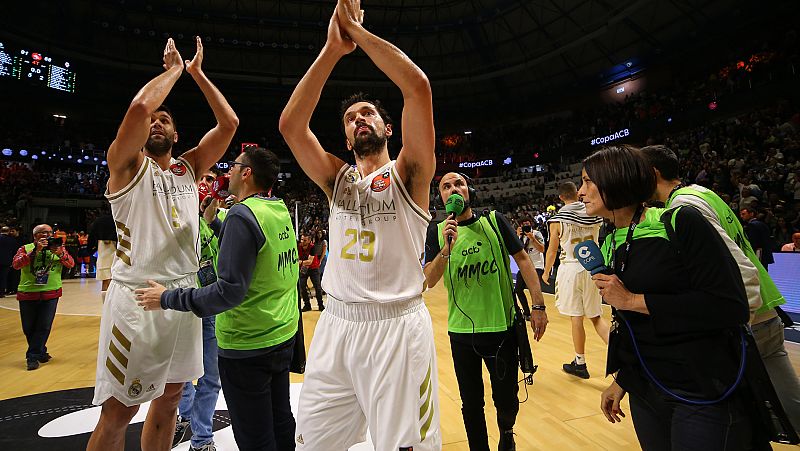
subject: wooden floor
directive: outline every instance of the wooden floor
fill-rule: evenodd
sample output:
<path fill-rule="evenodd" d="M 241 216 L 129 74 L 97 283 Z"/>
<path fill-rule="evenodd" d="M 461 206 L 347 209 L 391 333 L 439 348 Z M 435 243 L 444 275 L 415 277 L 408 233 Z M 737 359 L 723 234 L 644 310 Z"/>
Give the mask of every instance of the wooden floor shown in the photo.
<path fill-rule="evenodd" d="M 528 387 L 529 400 L 522 404 L 515 429 L 518 450 L 635 450 L 639 448 L 629 417 L 619 424 L 609 424 L 599 410 L 600 393 L 611 382 L 603 377 L 606 348 L 587 321 L 587 358 L 591 379 L 582 380 L 563 373 L 560 366 L 573 358 L 569 319 L 556 312 L 551 295 L 545 295 L 550 321 L 546 335 L 540 343 L 533 343 L 534 356 L 539 367 L 533 387 Z M 64 297 L 59 302 L 58 313 L 48 345 L 53 360 L 36 371 L 26 372 L 24 355 L 26 346 L 20 325 L 17 302 L 10 298 L 0 299 L 0 378 L 0 400 L 59 390 L 93 386 L 94 382 L 100 309 L 99 282 L 89 279 L 64 281 Z M 460 410 L 460 401 L 446 329 L 447 315 L 446 293 L 441 284 L 424 295 L 433 320 L 439 367 L 439 388 L 441 408 L 441 429 L 445 451 L 468 451 L 468 447 Z M 487 420 L 492 448 L 496 447 L 498 433 L 487 374 L 484 378 L 487 397 Z M 319 313 L 314 311 L 304 313 L 306 345 L 310 343 Z M 795 367 L 800 371 L 800 346 L 786 343 Z M 292 382 L 302 382 L 302 376 L 292 375 Z M 797 449 L 789 446 L 774 445 L 775 449 Z M 519 399 L 526 398 L 522 388 Z M 628 412 L 627 397 L 623 409 Z"/>

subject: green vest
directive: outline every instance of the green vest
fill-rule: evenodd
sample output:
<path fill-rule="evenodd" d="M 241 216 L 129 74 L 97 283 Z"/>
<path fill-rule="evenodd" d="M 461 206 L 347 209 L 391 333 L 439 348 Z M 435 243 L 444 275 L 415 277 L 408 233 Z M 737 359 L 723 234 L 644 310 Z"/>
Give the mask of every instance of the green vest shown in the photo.
<path fill-rule="evenodd" d="M 692 195 L 700 198 L 704 201 L 715 211 L 720 225 L 754 265 L 757 269 L 759 274 L 760 293 L 763 304 L 755 313 L 761 313 L 785 303 L 785 299 L 759 260 L 748 239 L 739 220 L 730 208 L 717 194 L 710 190 L 701 191 L 691 187 L 682 187 L 675 191 L 667 201 L 665 206 L 669 208 L 675 197 L 679 195 Z"/>
<path fill-rule="evenodd" d="M 648 208 L 645 212 L 644 218 L 635 227 L 632 239 L 634 241 L 638 239 L 653 238 L 669 239 L 665 226 L 661 220 L 661 215 L 668 209 L 656 208 Z M 613 250 L 615 250 L 625 243 L 629 229 L 628 227 L 620 227 L 615 230 L 605 238 L 601 250 L 604 257 L 605 265 L 611 269 L 612 251 L 612 244 L 615 246 Z M 676 216 L 673 212 L 671 219 L 674 230 L 675 216 Z"/>
<path fill-rule="evenodd" d="M 201 250 L 200 259 L 201 261 L 211 260 L 212 262 L 216 273 L 217 265 L 217 260 L 219 249 L 218 240 L 211 228 L 201 216 L 199 222 L 200 226 L 199 231 L 200 246 Z"/>
<path fill-rule="evenodd" d="M 495 231 L 499 230 L 494 211 L 489 218 L 483 216 L 470 225 L 458 227 L 458 239 L 453 243 L 448 265 L 443 276 L 445 286 L 448 290 L 448 332 L 459 333 L 499 332 L 508 330 L 512 325 L 514 313 L 510 271 L 506 248 Z M 445 223 L 441 221 L 438 225 L 438 236 L 440 248 L 445 248 L 445 243 L 441 233 Z"/>
<path fill-rule="evenodd" d="M 258 252 L 252 278 L 243 302 L 238 306 L 216 316 L 216 334 L 219 347 L 224 349 L 243 350 L 259 349 L 281 344 L 292 338 L 298 329 L 299 315 L 297 287 L 299 275 L 296 240 L 289 213 L 282 200 L 272 200 L 259 197 L 250 197 L 239 203 L 251 209 L 267 240 Z"/>
<path fill-rule="evenodd" d="M 62 282 L 61 278 L 62 270 L 62 265 L 59 258 L 56 254 L 46 249 L 41 252 L 37 252 L 31 264 L 21 269 L 20 280 L 18 291 L 25 293 L 29 293 L 53 291 L 57 290 L 62 287 Z M 47 282 L 43 285 L 36 284 L 36 270 L 48 273 Z M 25 252 L 29 254 L 35 248 L 35 244 L 29 243 L 24 246 Z"/>

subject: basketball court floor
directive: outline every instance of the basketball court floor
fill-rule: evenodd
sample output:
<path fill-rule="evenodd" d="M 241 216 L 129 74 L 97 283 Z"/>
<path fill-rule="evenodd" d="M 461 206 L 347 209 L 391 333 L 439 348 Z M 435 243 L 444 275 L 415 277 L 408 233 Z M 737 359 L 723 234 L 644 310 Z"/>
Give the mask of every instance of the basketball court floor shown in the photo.
<path fill-rule="evenodd" d="M 58 311 L 48 345 L 53 360 L 34 371 L 26 371 L 25 358 L 26 343 L 20 324 L 17 301 L 10 296 L 0 300 L 0 409 L 0 450 L 83 450 L 99 414 L 99 409 L 91 406 L 97 351 L 97 343 L 101 308 L 99 283 L 93 279 L 72 279 L 64 282 L 64 295 L 59 302 Z M 600 394 L 610 383 L 610 378 L 604 378 L 605 347 L 587 320 L 587 360 L 591 378 L 585 381 L 562 373 L 561 365 L 573 358 L 569 319 L 557 314 L 552 295 L 544 294 L 550 323 L 542 342 L 531 344 L 538 368 L 533 386 L 520 386 L 521 407 L 515 430 L 518 450 L 638 450 L 639 446 L 629 416 L 620 424 L 609 424 L 600 411 Z M 433 319 L 438 358 L 442 437 L 445 451 L 469 451 L 460 411 L 460 401 L 447 334 L 447 302 L 443 283 L 423 295 Z M 215 439 L 221 451 L 236 451 L 224 401 L 222 395 L 215 416 Z M 496 449 L 498 433 L 491 399 L 488 374 L 484 369 L 487 421 L 492 449 Z M 138 436 L 145 413 L 144 406 L 130 428 L 126 450 L 139 450 Z M 315 310 L 303 314 L 306 346 L 310 343 L 320 313 Z M 796 369 L 800 373 L 800 345 L 787 342 L 787 347 Z M 303 380 L 302 375 L 291 375 L 294 405 Z M 372 449 L 369 443 L 354 446 L 352 450 L 367 451 Z M 798 449 L 790 446 L 773 445 L 776 450 Z M 186 441 L 176 449 L 185 450 L 189 447 Z M 604 316 L 610 316 L 610 309 L 604 308 Z M 623 409 L 629 411 L 626 397 Z"/>

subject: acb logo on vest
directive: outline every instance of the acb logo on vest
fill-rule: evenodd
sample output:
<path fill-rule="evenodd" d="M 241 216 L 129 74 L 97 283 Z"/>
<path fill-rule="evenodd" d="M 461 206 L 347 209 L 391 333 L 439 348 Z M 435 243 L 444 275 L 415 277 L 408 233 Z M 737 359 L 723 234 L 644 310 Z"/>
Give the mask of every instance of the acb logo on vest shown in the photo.
<path fill-rule="evenodd" d="M 466 256 L 478 254 L 480 251 L 480 246 L 482 246 L 482 242 L 481 241 L 477 241 L 475 246 L 470 247 L 462 250 L 461 253 L 462 256 L 466 257 Z"/>

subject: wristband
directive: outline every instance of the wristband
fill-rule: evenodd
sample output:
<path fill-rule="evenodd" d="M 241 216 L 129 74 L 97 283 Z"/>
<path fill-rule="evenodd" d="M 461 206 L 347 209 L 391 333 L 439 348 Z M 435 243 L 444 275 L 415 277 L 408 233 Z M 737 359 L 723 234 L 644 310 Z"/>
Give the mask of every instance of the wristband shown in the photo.
<path fill-rule="evenodd" d="M 448 253 L 447 255 L 443 254 L 440 253 L 440 254 L 442 258 L 443 259 L 447 260 L 451 257 L 450 256 Z"/>
<path fill-rule="evenodd" d="M 546 307 L 546 305 L 542 304 L 540 305 L 534 304 L 530 306 L 531 311 L 532 310 L 536 310 L 545 311 Z"/>

